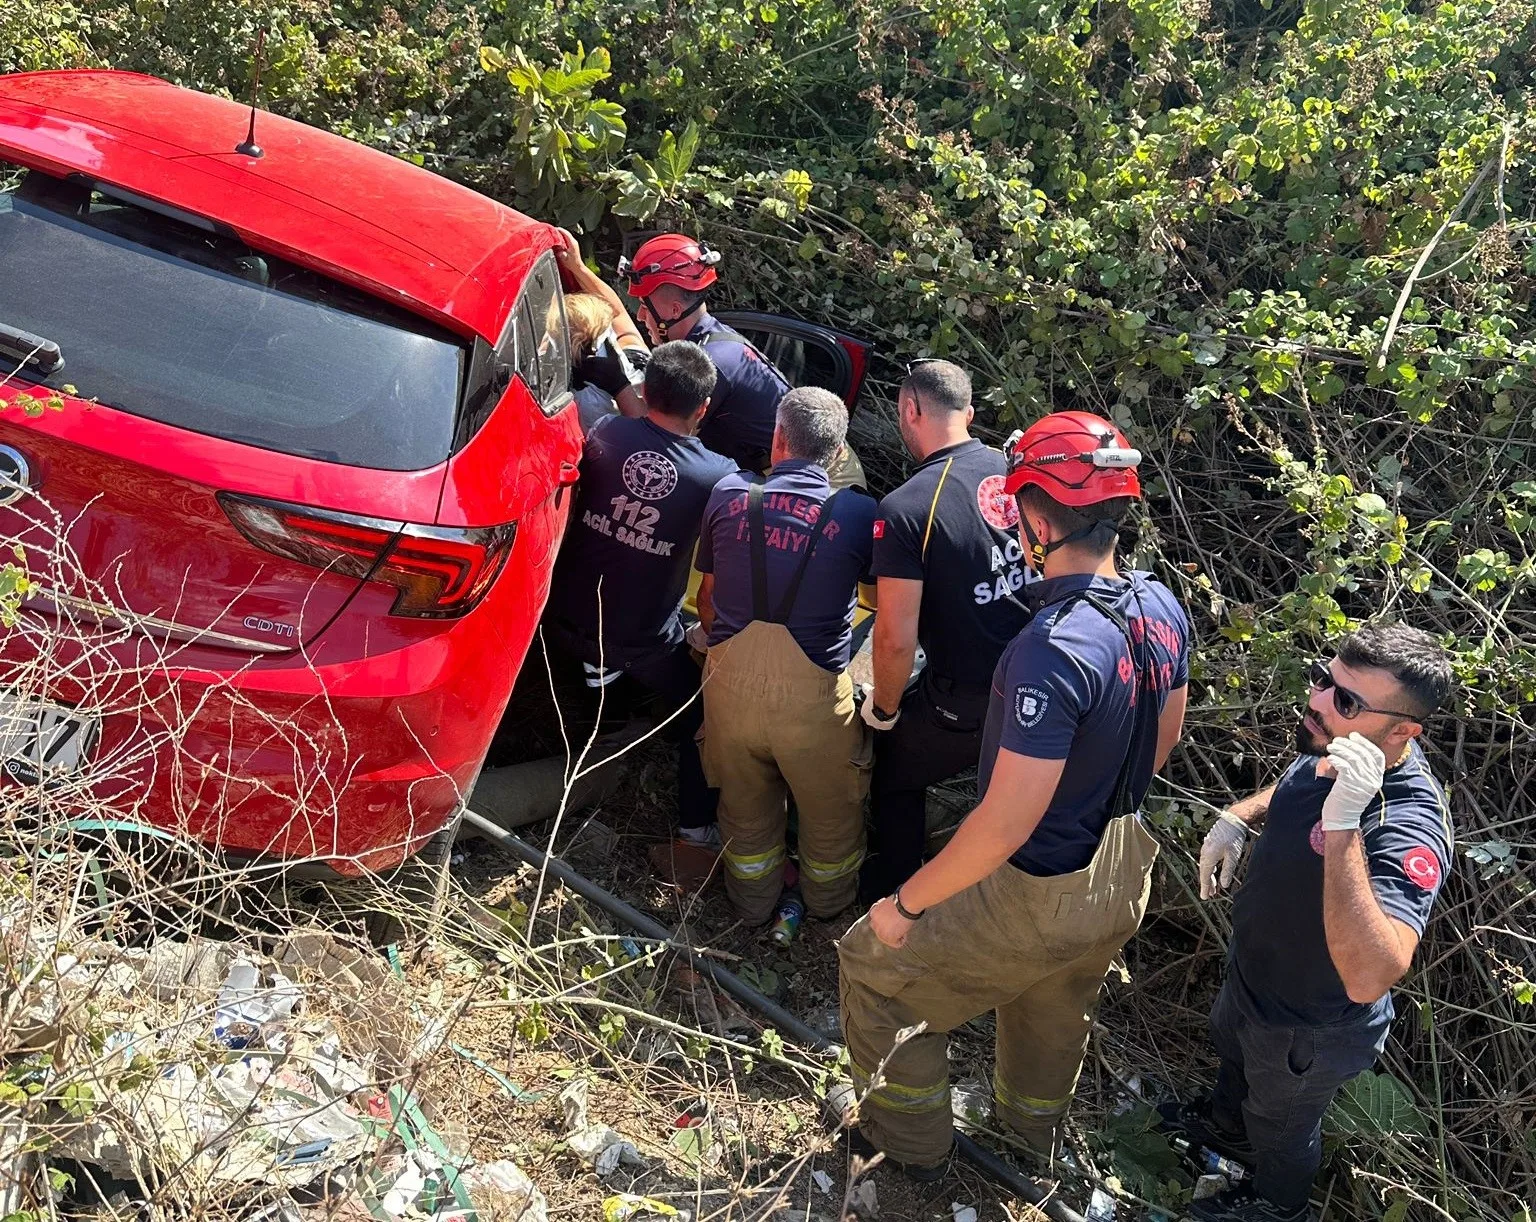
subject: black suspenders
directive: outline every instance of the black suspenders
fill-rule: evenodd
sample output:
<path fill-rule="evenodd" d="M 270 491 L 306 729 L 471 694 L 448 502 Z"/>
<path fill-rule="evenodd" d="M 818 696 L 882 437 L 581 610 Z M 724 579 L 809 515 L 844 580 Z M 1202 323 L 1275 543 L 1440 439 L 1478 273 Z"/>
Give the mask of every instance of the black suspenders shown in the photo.
<path fill-rule="evenodd" d="M 763 507 L 764 483 L 756 480 L 748 488 L 748 502 L 753 598 L 753 620 L 782 624 L 786 623 L 795 603 L 811 557 L 831 517 L 832 506 L 843 490 L 833 493 L 822 503 L 817 520 L 806 543 L 805 549 L 775 612 L 769 614 L 766 551 L 766 530 Z"/>
<path fill-rule="evenodd" d="M 1058 619 L 1079 601 L 1088 603 L 1113 623 L 1125 637 L 1135 671 L 1136 699 L 1133 708 L 1133 724 L 1109 808 L 1109 819 L 1113 819 L 1133 812 L 1135 805 L 1132 796 L 1134 769 L 1149 736 L 1155 745 L 1159 718 L 1152 660 L 1144 626 L 1140 649 L 1125 615 L 1095 591 L 1084 590 L 1072 593 L 1059 602 L 1037 609 L 1036 615 L 1050 607 L 1060 607 L 1056 614 Z M 1138 592 L 1136 598 L 1140 609 L 1140 597 Z"/>

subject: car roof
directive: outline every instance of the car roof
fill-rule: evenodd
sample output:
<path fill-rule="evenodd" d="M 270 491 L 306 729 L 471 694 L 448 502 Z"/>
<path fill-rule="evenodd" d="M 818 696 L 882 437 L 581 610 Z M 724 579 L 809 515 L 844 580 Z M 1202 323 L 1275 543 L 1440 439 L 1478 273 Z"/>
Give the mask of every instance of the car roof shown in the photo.
<path fill-rule="evenodd" d="M 247 135 L 249 106 L 176 86 L 148 75 L 112 70 L 68 70 L 0 75 L 0 157 L 59 174 L 79 173 L 224 224 L 255 247 L 334 276 L 465 333 L 496 341 L 532 263 L 555 243 L 555 230 L 468 188 L 351 140 L 260 110 L 256 114 L 255 141 L 265 152 L 259 159 L 234 152 Z"/>

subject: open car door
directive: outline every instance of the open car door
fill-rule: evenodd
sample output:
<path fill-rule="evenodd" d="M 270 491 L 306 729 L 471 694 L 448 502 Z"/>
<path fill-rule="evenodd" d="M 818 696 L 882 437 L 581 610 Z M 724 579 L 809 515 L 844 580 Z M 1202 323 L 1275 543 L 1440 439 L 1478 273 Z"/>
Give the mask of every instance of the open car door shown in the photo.
<path fill-rule="evenodd" d="M 772 314 L 747 311 L 711 311 L 714 317 L 749 341 L 778 368 L 792 387 L 816 386 L 838 394 L 853 412 L 863 385 L 873 344 L 827 326 Z M 858 650 L 872 626 L 872 605 L 864 603 L 862 595 L 855 615 L 854 646 Z M 696 597 L 699 581 L 698 571 L 692 571 L 683 609 L 691 616 L 696 614 Z M 850 482 L 863 483 L 863 468 L 850 446 L 847 458 L 852 467 Z"/>
<path fill-rule="evenodd" d="M 776 366 L 792 386 L 817 386 L 837 393 L 852 410 L 855 406 L 867 372 L 872 345 L 854 336 L 823 325 L 771 314 L 746 311 L 711 311 L 717 319 L 749 341 Z"/>

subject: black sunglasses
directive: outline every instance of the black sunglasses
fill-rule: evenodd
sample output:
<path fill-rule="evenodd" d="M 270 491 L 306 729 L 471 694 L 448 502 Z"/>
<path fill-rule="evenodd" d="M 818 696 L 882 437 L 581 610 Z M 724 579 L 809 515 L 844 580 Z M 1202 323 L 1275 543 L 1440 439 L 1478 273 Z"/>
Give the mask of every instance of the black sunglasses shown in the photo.
<path fill-rule="evenodd" d="M 1362 713 L 1367 712 L 1410 720 L 1419 720 L 1418 714 L 1373 707 L 1367 704 L 1361 696 L 1337 683 L 1332 673 L 1330 664 L 1322 659 L 1311 664 L 1308 670 L 1309 684 L 1316 690 L 1333 689 L 1334 706 L 1339 715 L 1346 720 L 1353 720 Z"/>

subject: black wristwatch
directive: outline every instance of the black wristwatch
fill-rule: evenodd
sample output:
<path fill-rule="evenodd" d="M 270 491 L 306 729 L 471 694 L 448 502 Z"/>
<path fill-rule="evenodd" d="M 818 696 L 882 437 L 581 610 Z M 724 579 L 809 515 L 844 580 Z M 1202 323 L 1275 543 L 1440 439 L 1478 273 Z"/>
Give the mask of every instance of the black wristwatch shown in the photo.
<path fill-rule="evenodd" d="M 909 921 L 917 921 L 926 913 L 927 909 L 914 913 L 908 911 L 902 903 L 899 886 L 891 897 L 900 916 Z"/>
<path fill-rule="evenodd" d="M 897 716 L 897 712 L 888 712 L 872 702 L 872 711 L 876 719 L 883 722 L 892 720 Z"/>

